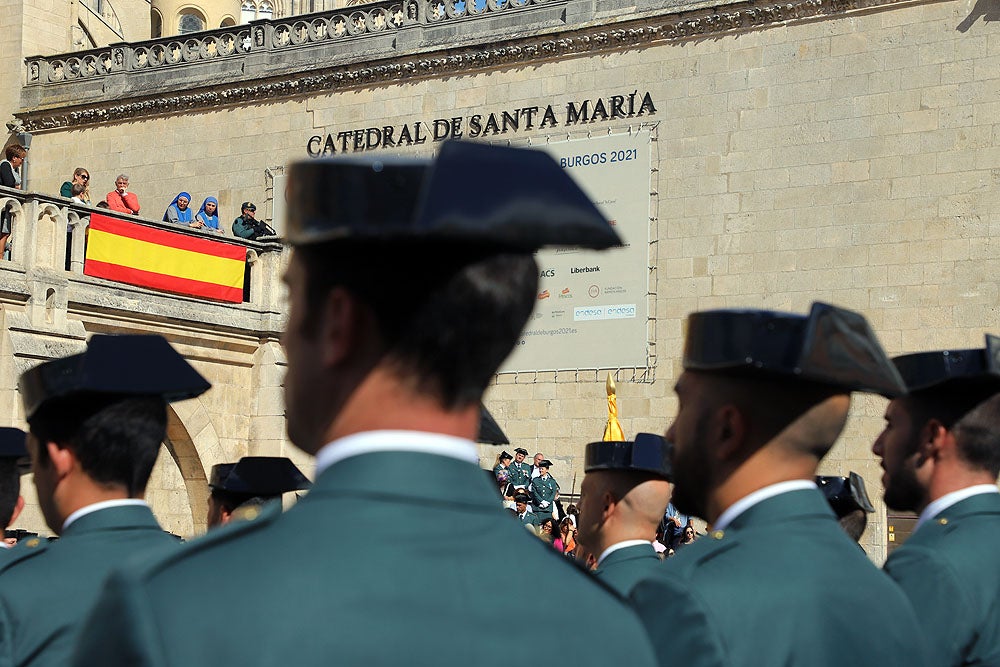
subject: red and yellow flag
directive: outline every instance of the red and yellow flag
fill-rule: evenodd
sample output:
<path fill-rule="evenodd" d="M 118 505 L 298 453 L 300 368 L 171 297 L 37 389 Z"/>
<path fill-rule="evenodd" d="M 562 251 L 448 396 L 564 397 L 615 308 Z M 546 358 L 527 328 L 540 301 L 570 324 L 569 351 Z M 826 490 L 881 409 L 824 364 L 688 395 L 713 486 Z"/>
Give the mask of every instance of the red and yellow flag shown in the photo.
<path fill-rule="evenodd" d="M 86 275 L 160 290 L 236 303 L 242 302 L 246 251 L 244 247 L 145 226 L 97 214 L 91 214 L 84 269 Z"/>

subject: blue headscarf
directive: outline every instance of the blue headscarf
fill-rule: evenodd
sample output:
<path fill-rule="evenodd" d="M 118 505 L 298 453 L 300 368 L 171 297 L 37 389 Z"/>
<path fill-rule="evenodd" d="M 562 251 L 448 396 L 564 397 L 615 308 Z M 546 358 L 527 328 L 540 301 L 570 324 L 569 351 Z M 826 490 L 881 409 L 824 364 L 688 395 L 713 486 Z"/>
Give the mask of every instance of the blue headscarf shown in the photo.
<path fill-rule="evenodd" d="M 190 206 L 191 196 L 188 192 L 180 192 L 172 201 L 168 207 L 163 217 L 163 221 L 169 222 L 190 223 L 193 219 L 192 211 Z M 189 203 L 187 209 L 181 210 L 177 207 L 177 202 L 180 197 L 185 197 Z M 176 216 L 176 220 L 172 220 L 169 215 L 172 208 Z"/>
<path fill-rule="evenodd" d="M 218 201 L 215 197 L 209 196 L 203 202 L 196 215 L 196 218 L 201 219 L 205 226 L 205 227 L 217 230 L 219 229 L 219 215 Z M 205 210 L 205 208 L 208 203 L 214 203 L 216 207 L 215 214 L 210 216 Z"/>

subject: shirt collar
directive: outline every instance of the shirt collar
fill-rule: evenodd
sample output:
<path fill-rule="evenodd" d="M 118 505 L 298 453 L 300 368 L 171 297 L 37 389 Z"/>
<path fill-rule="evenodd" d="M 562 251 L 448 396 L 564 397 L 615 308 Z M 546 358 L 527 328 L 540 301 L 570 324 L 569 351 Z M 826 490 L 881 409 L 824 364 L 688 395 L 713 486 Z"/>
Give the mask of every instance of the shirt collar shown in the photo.
<path fill-rule="evenodd" d="M 64 522 L 61 530 L 64 531 L 74 522 L 83 516 L 105 509 L 114 507 L 133 506 L 147 506 L 146 501 L 139 499 L 118 499 L 99 502 L 86 506 L 72 513 Z"/>
<path fill-rule="evenodd" d="M 990 493 L 1000 493 L 1000 489 L 995 485 L 991 484 L 983 484 L 967 487 L 947 494 L 928 504 L 921 513 L 915 526 L 914 531 L 927 521 L 935 517 L 947 509 L 959 502 L 975 495 Z"/>
<path fill-rule="evenodd" d="M 328 468 L 338 462 L 351 457 L 369 453 L 382 452 L 414 452 L 444 456 L 479 465 L 479 458 L 475 443 L 468 439 L 436 433 L 401 430 L 380 430 L 353 434 L 330 442 L 317 452 L 315 460 L 317 477 Z"/>
<path fill-rule="evenodd" d="M 651 541 L 638 539 L 636 540 L 628 540 L 617 543 L 610 546 L 602 552 L 597 562 L 598 567 L 610 554 L 618 550 L 634 546 L 645 545 L 651 546 Z"/>
<path fill-rule="evenodd" d="M 723 530 L 742 514 L 755 505 L 769 498 L 792 491 L 809 489 L 816 490 L 816 485 L 813 481 L 805 480 L 791 480 L 777 483 L 764 487 L 745 496 L 725 509 L 712 526 L 713 530 Z"/>

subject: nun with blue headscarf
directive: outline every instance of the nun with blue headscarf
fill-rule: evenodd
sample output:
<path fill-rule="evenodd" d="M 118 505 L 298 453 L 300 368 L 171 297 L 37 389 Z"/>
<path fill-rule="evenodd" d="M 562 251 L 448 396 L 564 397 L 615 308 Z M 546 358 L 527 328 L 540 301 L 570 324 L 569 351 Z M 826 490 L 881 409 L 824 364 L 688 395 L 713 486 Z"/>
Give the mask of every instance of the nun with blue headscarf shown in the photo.
<path fill-rule="evenodd" d="M 163 221 L 179 224 L 190 224 L 193 220 L 193 214 L 189 206 L 191 199 L 191 195 L 187 192 L 180 192 L 173 200 L 167 208 L 163 217 Z"/>
<path fill-rule="evenodd" d="M 204 201 L 198 211 L 191 225 L 193 227 L 220 234 L 222 230 L 219 224 L 218 209 L 218 201 L 215 197 L 209 196 Z"/>

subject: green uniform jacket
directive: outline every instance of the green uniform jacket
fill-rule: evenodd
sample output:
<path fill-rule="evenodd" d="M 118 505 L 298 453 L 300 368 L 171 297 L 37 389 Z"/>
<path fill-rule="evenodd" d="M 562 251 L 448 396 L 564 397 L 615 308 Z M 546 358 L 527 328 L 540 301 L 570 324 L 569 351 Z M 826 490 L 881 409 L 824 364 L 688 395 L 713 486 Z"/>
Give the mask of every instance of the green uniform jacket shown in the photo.
<path fill-rule="evenodd" d="M 885 565 L 885 570 L 899 585 L 912 602 L 926 639 L 929 664 L 942 667 L 954 665 L 1000 665 L 1000 494 L 988 493 L 970 497 L 955 504 L 920 526 L 901 547 L 893 552 Z"/>
<path fill-rule="evenodd" d="M 552 637 L 600 636 L 602 640 L 584 651 L 574 664 L 649 666 L 656 664 L 640 623 L 624 603 L 527 531 L 498 505 L 493 486 L 476 465 L 447 457 L 411 452 L 378 452 L 349 457 L 321 472 L 310 492 L 284 515 L 266 511 L 256 520 L 222 528 L 155 562 L 122 570 L 112 577 L 86 628 L 74 664 L 90 667 L 97 665 L 220 667 L 351 665 L 395 667 L 451 666 L 510 667 L 510 640 L 501 626 L 524 613 L 523 596 L 510 596 L 497 583 L 497 573 L 518 566 L 560 592 L 558 604 L 546 609 L 545 624 Z M 588 614 L 565 614 L 566 609 L 586 609 Z"/>
<path fill-rule="evenodd" d="M 532 525 L 537 529 L 540 525 L 540 521 L 537 515 L 530 510 L 527 510 L 522 518 L 519 514 L 518 518 L 523 525 Z"/>
<path fill-rule="evenodd" d="M 525 487 L 531 482 L 531 466 L 525 462 L 519 463 L 512 461 L 509 466 L 510 482 L 513 486 Z"/>
<path fill-rule="evenodd" d="M 103 509 L 82 516 L 68 527 L 58 541 L 50 542 L 33 538 L 20 542 L 0 564 L 0 666 L 63 666 L 68 663 L 74 644 L 87 612 L 96 601 L 108 574 L 112 568 L 137 554 L 169 551 L 177 548 L 177 540 L 161 529 L 147 506 L 123 506 Z"/>
<path fill-rule="evenodd" d="M 794 490 L 763 500 L 739 515 L 725 531 L 714 532 L 679 551 L 651 579 L 638 583 L 630 596 L 650 634 L 662 665 L 752 667 L 770 666 L 795 667 L 873 667 L 925 665 L 923 647 L 915 615 L 907 599 L 889 578 L 874 566 L 842 530 L 821 494 L 814 490 Z"/>
<path fill-rule="evenodd" d="M 612 552 L 602 561 L 593 574 L 625 598 L 637 582 L 650 576 L 664 566 L 651 543 L 644 545 L 636 545 L 622 548 Z"/>
<path fill-rule="evenodd" d="M 533 501 L 533 506 L 538 514 L 545 516 L 551 516 L 555 508 L 554 503 L 556 495 L 559 489 L 559 485 L 553 477 L 550 475 L 546 478 L 539 476 L 531 480 L 531 485 L 529 488 Z M 543 501 L 546 505 L 542 506 Z"/>

